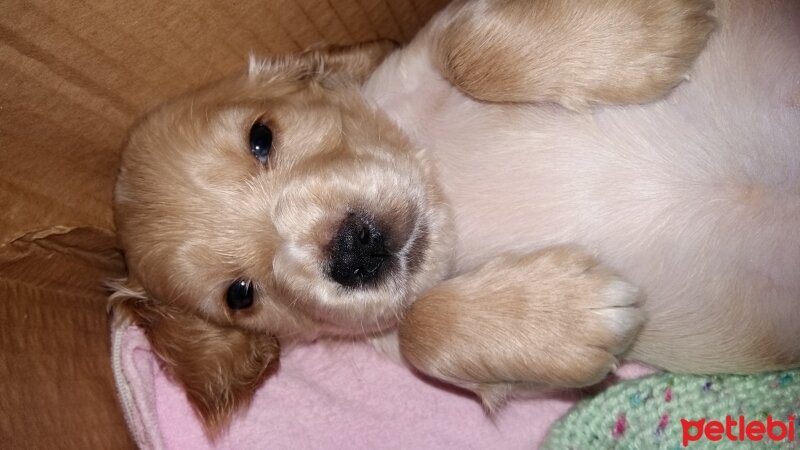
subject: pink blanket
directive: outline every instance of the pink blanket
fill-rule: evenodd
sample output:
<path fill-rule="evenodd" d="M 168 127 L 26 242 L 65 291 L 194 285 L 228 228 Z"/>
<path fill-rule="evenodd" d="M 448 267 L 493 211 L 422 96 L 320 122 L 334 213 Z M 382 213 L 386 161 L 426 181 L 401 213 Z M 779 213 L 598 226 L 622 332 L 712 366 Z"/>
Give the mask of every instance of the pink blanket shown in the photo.
<path fill-rule="evenodd" d="M 162 372 L 142 332 L 134 327 L 127 327 L 113 332 L 113 362 L 118 391 L 128 424 L 137 443 L 144 449 L 238 449 L 285 448 L 297 449 L 386 448 L 482 448 L 533 449 L 541 443 L 549 426 L 571 406 L 576 398 L 551 398 L 513 402 L 494 418 L 487 417 L 478 402 L 469 395 L 431 384 L 386 359 L 367 344 L 312 345 L 294 349 L 282 355 L 280 372 L 267 381 L 257 394 L 248 411 L 236 419 L 228 431 L 214 443 L 207 440 L 181 389 Z M 634 367 L 625 376 L 641 373 Z"/>

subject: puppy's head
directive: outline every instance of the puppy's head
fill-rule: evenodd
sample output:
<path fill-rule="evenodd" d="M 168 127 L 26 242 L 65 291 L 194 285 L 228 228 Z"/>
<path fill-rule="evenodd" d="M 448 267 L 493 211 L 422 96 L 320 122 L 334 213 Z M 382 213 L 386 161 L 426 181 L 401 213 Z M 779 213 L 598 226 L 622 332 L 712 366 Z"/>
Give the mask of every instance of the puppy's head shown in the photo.
<path fill-rule="evenodd" d="M 223 425 L 235 409 L 247 400 L 278 357 L 278 339 L 377 333 L 392 326 L 410 300 L 442 278 L 448 270 L 452 246 L 449 219 L 430 165 L 399 129 L 360 96 L 359 85 L 392 48 L 383 41 L 252 62 L 249 71 L 162 106 L 134 129 L 125 148 L 115 194 L 115 215 L 130 274 L 115 295 L 129 315 L 147 330 L 154 349 L 186 389 L 195 408 L 211 430 Z"/>

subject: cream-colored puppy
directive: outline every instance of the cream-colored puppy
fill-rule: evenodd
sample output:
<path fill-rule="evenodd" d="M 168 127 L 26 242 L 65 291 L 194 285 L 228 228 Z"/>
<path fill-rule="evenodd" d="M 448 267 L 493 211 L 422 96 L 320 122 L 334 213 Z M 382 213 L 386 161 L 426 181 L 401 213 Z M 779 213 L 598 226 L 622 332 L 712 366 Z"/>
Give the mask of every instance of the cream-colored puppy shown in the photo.
<path fill-rule="evenodd" d="M 380 336 L 400 324 L 400 346 L 407 360 L 424 373 L 476 391 L 490 407 L 514 392 L 540 386 L 581 386 L 603 378 L 632 343 L 631 356 L 669 370 L 740 372 L 797 365 L 800 360 L 800 114 L 797 103 L 800 68 L 798 6 L 793 2 L 718 3 L 716 32 L 693 69 L 688 69 L 705 46 L 712 24 L 709 1 L 641 0 L 568 1 L 480 0 L 456 3 L 435 18 L 408 47 L 397 51 L 383 42 L 251 62 L 250 71 L 164 105 L 136 127 L 125 150 L 115 196 L 117 221 L 130 272 L 113 297 L 121 320 L 134 320 L 145 328 L 155 351 L 187 390 L 189 398 L 212 432 L 224 424 L 276 366 L 280 342 L 330 336 Z M 692 79 L 669 93 L 687 74 Z"/>

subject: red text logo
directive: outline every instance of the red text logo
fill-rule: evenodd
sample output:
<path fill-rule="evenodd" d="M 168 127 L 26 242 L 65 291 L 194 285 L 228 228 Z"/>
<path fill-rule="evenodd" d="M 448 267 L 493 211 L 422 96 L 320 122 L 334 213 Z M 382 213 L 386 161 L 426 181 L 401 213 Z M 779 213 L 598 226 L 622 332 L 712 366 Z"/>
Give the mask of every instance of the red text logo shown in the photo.
<path fill-rule="evenodd" d="M 755 420 L 746 421 L 744 416 L 739 416 L 737 420 L 727 415 L 724 422 L 702 419 L 692 421 L 681 418 L 683 447 L 687 447 L 690 442 L 698 441 L 702 438 L 714 442 L 724 439 L 731 441 L 748 441 L 759 442 L 767 438 L 775 442 L 795 442 L 795 416 L 790 415 L 785 422 L 768 416 L 766 421 Z"/>

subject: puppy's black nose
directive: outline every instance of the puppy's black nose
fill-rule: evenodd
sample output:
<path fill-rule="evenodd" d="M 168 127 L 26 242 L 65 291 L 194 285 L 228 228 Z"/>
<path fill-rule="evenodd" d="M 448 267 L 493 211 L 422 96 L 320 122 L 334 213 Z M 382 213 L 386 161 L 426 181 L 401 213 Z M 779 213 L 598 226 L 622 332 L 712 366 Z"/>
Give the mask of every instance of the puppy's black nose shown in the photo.
<path fill-rule="evenodd" d="M 330 274 L 333 280 L 346 287 L 361 287 L 378 281 L 387 270 L 390 263 L 391 255 L 387 248 L 388 237 L 384 229 L 377 224 L 374 220 L 362 214 L 351 213 L 343 221 L 331 243 L 330 260 Z"/>

